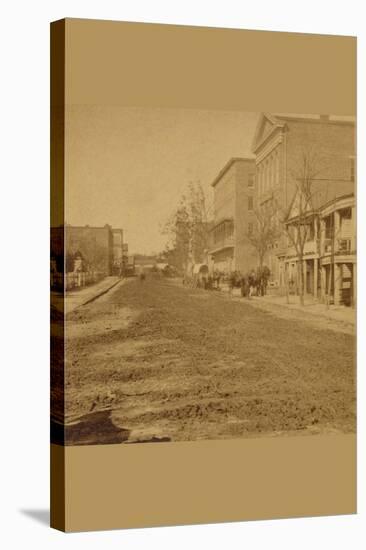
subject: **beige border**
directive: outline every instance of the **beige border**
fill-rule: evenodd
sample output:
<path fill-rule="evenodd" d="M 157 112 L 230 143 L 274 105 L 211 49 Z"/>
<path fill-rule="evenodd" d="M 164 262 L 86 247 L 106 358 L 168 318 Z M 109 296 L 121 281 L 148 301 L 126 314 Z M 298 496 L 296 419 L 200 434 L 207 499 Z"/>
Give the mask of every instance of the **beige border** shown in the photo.
<path fill-rule="evenodd" d="M 356 462 L 355 435 L 321 437 L 317 436 L 175 443 L 65 447 L 66 495 L 66 531 L 94 530 L 133 527 L 283 518 L 290 517 L 347 514 L 356 512 Z"/>
<path fill-rule="evenodd" d="M 132 106 L 183 107 L 210 109 L 222 109 L 303 113 L 326 113 L 352 115 L 356 110 L 356 37 L 346 37 L 182 26 L 71 19 L 66 19 L 66 104 L 99 104 Z"/>

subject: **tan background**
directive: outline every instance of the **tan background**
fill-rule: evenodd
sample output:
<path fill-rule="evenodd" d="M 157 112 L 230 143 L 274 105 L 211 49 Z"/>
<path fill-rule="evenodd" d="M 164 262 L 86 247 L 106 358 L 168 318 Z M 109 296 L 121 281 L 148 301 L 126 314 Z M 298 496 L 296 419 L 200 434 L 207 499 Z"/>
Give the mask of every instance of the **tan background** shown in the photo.
<path fill-rule="evenodd" d="M 182 107 L 209 109 L 238 109 L 246 111 L 264 111 L 303 113 L 325 113 L 353 115 L 356 109 L 356 38 L 344 37 L 193 27 L 67 19 L 66 30 L 66 104 L 97 104 L 135 106 Z"/>
<path fill-rule="evenodd" d="M 195 523 L 202 523 L 340 514 L 348 514 L 356 511 L 355 436 L 349 435 L 321 437 L 315 436 L 192 442 L 159 444 L 105 445 L 66 448 L 65 470 L 66 474 L 66 530 L 75 531 Z"/>
<path fill-rule="evenodd" d="M 68 530 L 97 529 L 314 515 L 353 513 L 356 509 L 355 436 L 344 436 L 247 439 L 231 441 L 203 441 L 199 442 L 77 447 L 61 449 L 53 446 L 51 452 L 53 500 L 61 499 L 62 484 L 56 482 L 65 466 L 65 525 L 62 511 L 53 515 L 52 523 L 56 527 Z M 91 104 L 175 107 L 306 113 L 356 114 L 356 42 L 355 38 L 248 31 L 77 20 L 66 20 L 66 38 L 65 102 L 69 104 Z"/>

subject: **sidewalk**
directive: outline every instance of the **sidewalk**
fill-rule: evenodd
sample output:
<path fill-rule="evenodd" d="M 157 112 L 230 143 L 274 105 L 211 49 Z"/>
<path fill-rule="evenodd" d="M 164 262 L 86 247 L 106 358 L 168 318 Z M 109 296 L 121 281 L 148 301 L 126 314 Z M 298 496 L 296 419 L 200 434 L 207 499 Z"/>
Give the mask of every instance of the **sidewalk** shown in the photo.
<path fill-rule="evenodd" d="M 282 308 L 296 312 L 300 312 L 305 315 L 307 314 L 324 318 L 332 321 L 336 321 L 347 324 L 354 327 L 356 323 L 356 310 L 350 307 L 330 305 L 328 309 L 325 304 L 316 302 L 310 298 L 305 298 L 305 302 L 304 307 L 300 305 L 298 296 L 290 296 L 290 302 L 288 305 L 286 296 L 267 295 L 263 297 L 252 297 L 249 303 L 252 305 L 260 307 L 264 309 L 275 309 L 271 306 Z"/>
<path fill-rule="evenodd" d="M 79 307 L 90 302 L 109 291 L 112 288 L 124 280 L 119 278 L 118 276 L 110 276 L 104 278 L 102 281 L 79 290 L 73 290 L 66 293 L 64 302 L 65 306 L 65 315 Z M 59 293 L 53 292 L 51 294 L 51 304 L 60 311 L 63 311 L 63 295 Z"/>

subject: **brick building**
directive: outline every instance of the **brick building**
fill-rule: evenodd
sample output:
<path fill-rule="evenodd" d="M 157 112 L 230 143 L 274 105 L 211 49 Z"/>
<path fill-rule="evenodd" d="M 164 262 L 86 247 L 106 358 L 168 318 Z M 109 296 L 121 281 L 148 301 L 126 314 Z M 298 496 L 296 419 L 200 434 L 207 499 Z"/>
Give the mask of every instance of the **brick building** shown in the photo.
<path fill-rule="evenodd" d="M 123 229 L 112 229 L 113 249 L 113 272 L 118 275 L 120 271 L 123 267 Z"/>
<path fill-rule="evenodd" d="M 127 267 L 128 266 L 129 250 L 128 243 L 124 242 L 123 241 L 122 250 L 122 266 L 123 272 Z"/>
<path fill-rule="evenodd" d="M 279 218 L 283 219 L 293 200 L 296 189 L 296 180 L 300 177 L 302 157 L 306 154 L 317 167 L 316 185 L 320 183 L 328 190 L 330 196 L 335 196 L 331 189 L 341 183 L 348 182 L 352 184 L 354 180 L 355 146 L 355 127 L 354 122 L 347 120 L 341 120 L 326 116 L 303 117 L 276 115 L 262 113 L 259 120 L 253 142 L 252 150 L 255 156 L 256 172 L 256 198 L 259 209 L 274 203 L 279 213 Z M 268 251 L 265 261 L 271 270 L 272 281 L 280 286 L 284 286 L 285 264 L 287 245 L 286 236 L 282 236 Z"/>
<path fill-rule="evenodd" d="M 255 173 L 255 158 L 231 158 L 212 182 L 214 193 L 214 219 L 211 229 L 210 249 L 208 253 L 210 269 L 228 273 L 235 270 L 246 272 L 255 266 L 257 262 L 255 250 L 248 239 L 248 235 L 253 229 L 255 221 L 254 211 Z"/>
<path fill-rule="evenodd" d="M 111 226 L 106 224 L 104 227 L 77 226 L 65 225 L 65 243 L 66 261 L 68 257 L 72 259 L 76 254 L 81 254 L 85 264 L 84 270 L 97 271 L 107 275 L 111 275 L 113 271 L 113 235 Z M 69 270 L 72 271 L 72 266 Z"/>

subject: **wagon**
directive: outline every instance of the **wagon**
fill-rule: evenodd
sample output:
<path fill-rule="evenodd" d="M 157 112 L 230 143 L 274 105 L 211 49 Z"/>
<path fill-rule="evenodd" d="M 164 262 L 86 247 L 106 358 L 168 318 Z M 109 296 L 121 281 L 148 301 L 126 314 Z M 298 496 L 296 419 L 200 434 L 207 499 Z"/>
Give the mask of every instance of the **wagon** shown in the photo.
<path fill-rule="evenodd" d="M 193 264 L 188 272 L 184 278 L 183 283 L 192 288 L 205 288 L 207 283 L 209 270 L 207 264 Z"/>

